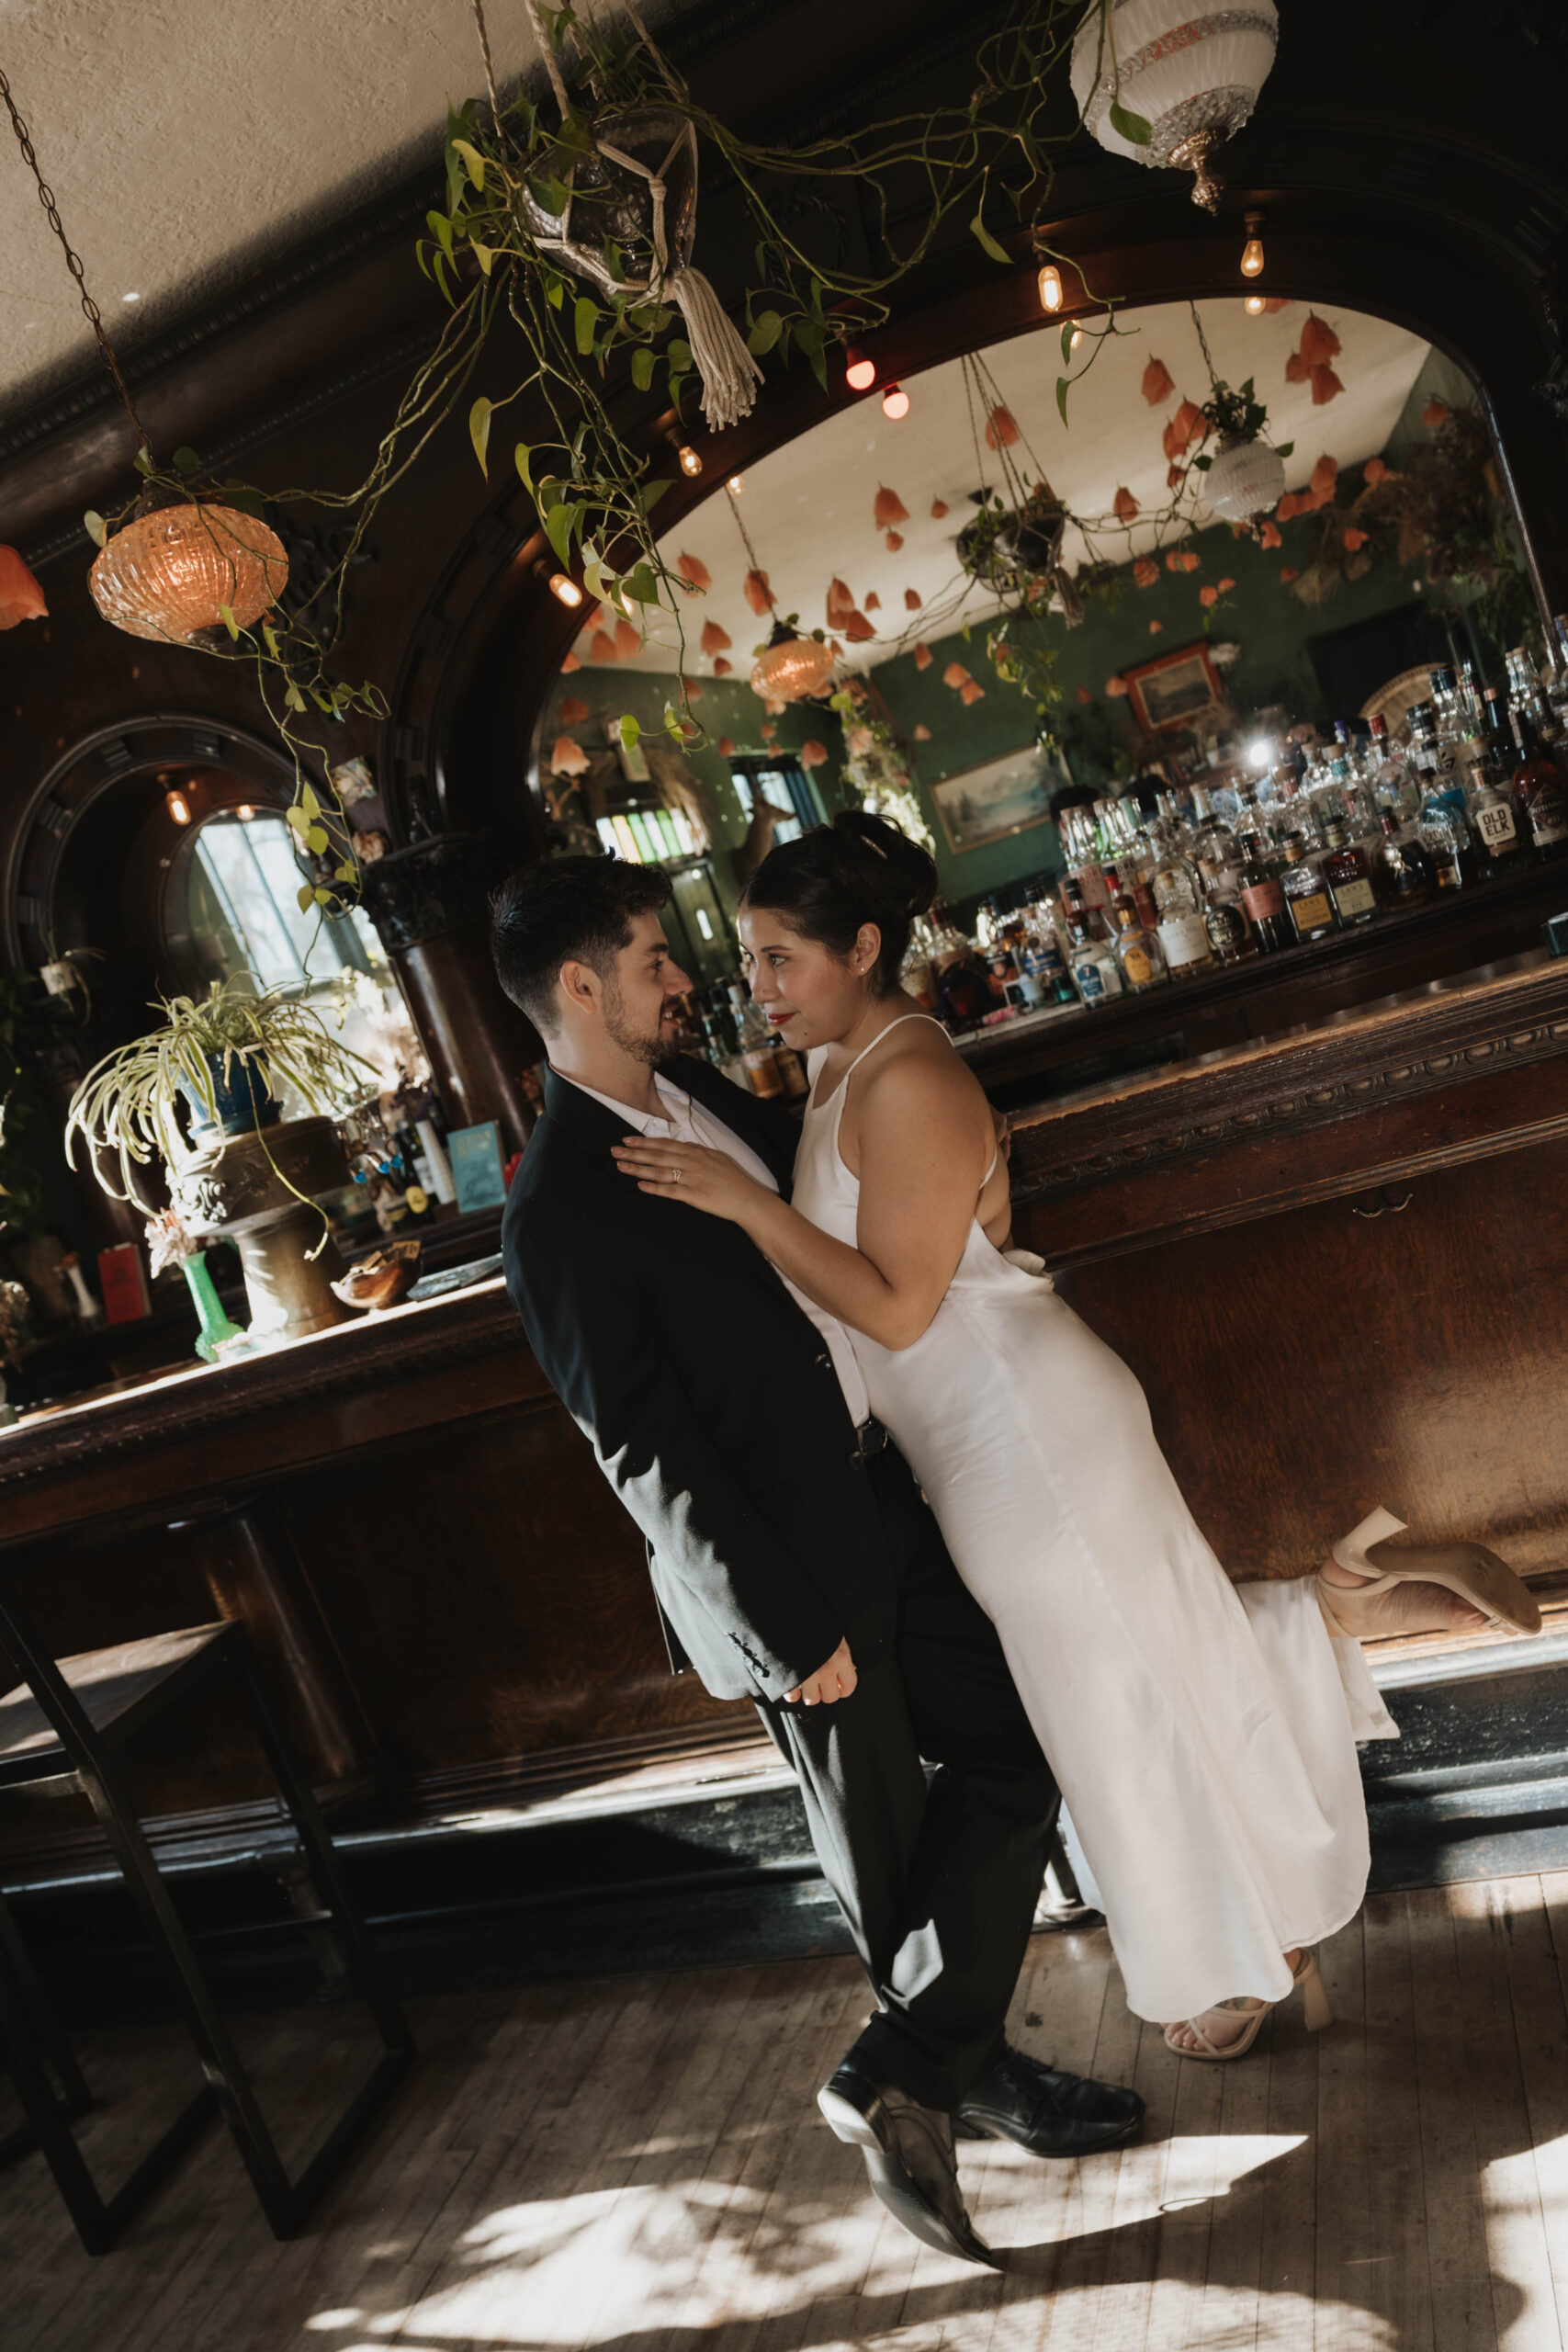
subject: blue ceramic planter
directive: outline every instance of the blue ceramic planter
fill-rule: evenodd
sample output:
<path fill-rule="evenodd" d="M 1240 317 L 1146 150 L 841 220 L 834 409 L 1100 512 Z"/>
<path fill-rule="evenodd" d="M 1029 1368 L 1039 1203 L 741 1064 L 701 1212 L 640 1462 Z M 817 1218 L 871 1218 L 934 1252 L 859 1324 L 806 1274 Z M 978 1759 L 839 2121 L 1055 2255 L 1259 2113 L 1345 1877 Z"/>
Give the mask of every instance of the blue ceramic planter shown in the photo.
<path fill-rule="evenodd" d="M 180 1089 L 188 1106 L 193 1141 L 215 1135 L 235 1136 L 275 1124 L 281 1116 L 281 1105 L 272 1093 L 264 1075 L 237 1056 L 230 1061 L 226 1082 L 223 1055 L 205 1056 L 211 1077 L 217 1117 L 216 1123 L 208 1117 L 206 1105 L 193 1096 L 187 1086 Z"/>

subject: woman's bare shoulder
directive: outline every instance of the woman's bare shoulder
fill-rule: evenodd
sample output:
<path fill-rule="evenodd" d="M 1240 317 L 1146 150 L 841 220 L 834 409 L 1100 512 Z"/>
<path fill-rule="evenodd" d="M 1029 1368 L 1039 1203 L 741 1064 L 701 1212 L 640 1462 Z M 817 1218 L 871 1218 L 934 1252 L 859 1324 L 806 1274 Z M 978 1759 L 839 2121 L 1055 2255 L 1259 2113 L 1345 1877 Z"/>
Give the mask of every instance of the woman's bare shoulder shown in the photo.
<path fill-rule="evenodd" d="M 932 1022 L 908 1019 L 899 1023 L 900 1035 L 887 1037 L 854 1077 L 861 1110 L 908 1117 L 935 1112 L 950 1116 L 967 1108 L 977 1113 L 987 1125 L 990 1116 L 982 1088 L 953 1046 L 945 1030 Z"/>

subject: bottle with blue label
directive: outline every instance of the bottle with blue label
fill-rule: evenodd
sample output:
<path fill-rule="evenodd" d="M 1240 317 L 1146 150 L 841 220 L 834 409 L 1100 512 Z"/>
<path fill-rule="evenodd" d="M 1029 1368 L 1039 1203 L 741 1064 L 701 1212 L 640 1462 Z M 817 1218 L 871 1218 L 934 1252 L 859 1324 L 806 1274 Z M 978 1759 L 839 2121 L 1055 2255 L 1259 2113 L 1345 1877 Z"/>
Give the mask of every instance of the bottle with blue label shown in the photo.
<path fill-rule="evenodd" d="M 1085 1008 L 1097 1009 L 1122 994 L 1122 978 L 1114 954 L 1106 942 L 1091 933 L 1079 885 L 1069 877 L 1062 886 L 1068 936 L 1067 967 Z"/>

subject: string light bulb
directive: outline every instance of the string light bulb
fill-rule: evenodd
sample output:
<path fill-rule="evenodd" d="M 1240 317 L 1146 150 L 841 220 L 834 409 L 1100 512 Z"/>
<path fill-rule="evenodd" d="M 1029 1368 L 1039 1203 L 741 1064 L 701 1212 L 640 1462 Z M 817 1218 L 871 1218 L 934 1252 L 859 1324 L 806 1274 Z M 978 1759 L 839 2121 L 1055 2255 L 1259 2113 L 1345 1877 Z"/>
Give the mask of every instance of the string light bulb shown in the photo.
<path fill-rule="evenodd" d="M 700 477 L 704 469 L 702 458 L 690 445 L 682 445 L 677 451 L 677 458 L 682 473 L 691 478 Z"/>
<path fill-rule="evenodd" d="M 1240 263 L 1241 275 L 1250 279 L 1261 276 L 1265 266 L 1265 254 L 1260 234 L 1263 224 L 1263 216 L 1261 212 L 1250 211 L 1244 216 L 1247 235 Z"/>
<path fill-rule="evenodd" d="M 235 808 L 235 817 L 241 823 L 248 823 L 254 820 L 255 813 L 254 808 L 248 804 L 242 804 Z"/>
<path fill-rule="evenodd" d="M 1047 264 L 1041 268 L 1038 278 L 1039 295 L 1043 309 L 1049 313 L 1054 313 L 1060 309 L 1065 295 L 1059 270 L 1055 264 Z"/>
<path fill-rule="evenodd" d="M 899 384 L 895 383 L 888 386 L 884 394 L 882 404 L 885 414 L 891 420 L 900 420 L 908 413 L 910 403 L 909 396 Z"/>
<path fill-rule="evenodd" d="M 189 801 L 178 788 L 170 788 L 165 795 L 165 806 L 168 816 L 176 825 L 185 826 L 191 822 L 192 812 Z"/>
<path fill-rule="evenodd" d="M 845 381 L 850 390 L 859 392 L 870 390 L 875 382 L 876 370 L 874 362 L 857 347 L 851 347 L 845 355 Z"/>
<path fill-rule="evenodd" d="M 550 576 L 548 583 L 551 592 L 562 604 L 570 608 L 581 607 L 584 600 L 583 590 L 564 572 L 557 571 Z"/>
<path fill-rule="evenodd" d="M 1263 314 L 1267 307 L 1267 298 L 1255 291 L 1247 294 L 1244 302 L 1244 309 L 1248 315 L 1258 316 Z"/>
<path fill-rule="evenodd" d="M 744 486 L 744 477 L 738 473 L 728 478 L 726 486 L 730 494 L 738 496 L 742 492 Z"/>

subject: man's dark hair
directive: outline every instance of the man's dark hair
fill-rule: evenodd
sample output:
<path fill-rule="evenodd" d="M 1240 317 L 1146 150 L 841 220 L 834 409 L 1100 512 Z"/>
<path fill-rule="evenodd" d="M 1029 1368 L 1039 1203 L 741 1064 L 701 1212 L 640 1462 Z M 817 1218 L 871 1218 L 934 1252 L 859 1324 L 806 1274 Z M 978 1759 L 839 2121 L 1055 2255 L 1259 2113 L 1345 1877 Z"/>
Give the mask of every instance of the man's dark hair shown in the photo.
<path fill-rule="evenodd" d="M 615 956 L 630 943 L 633 918 L 665 907 L 671 896 L 671 882 L 659 867 L 645 867 L 611 858 L 572 856 L 522 868 L 499 888 L 491 901 L 491 947 L 497 975 L 505 994 L 525 1012 L 537 1030 L 549 1035 L 559 1026 L 556 988 L 561 964 L 572 959 L 587 963 L 602 978 L 607 977 Z"/>

